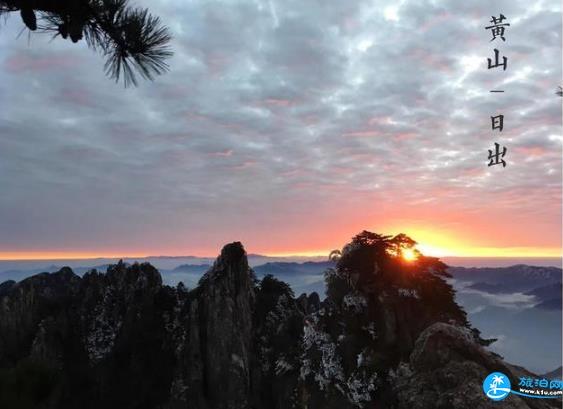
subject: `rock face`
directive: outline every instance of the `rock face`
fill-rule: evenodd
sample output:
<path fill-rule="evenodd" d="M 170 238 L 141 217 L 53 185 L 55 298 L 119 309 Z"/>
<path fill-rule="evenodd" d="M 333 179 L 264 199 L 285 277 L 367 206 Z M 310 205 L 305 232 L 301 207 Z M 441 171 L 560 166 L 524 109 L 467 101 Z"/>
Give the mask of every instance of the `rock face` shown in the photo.
<path fill-rule="evenodd" d="M 461 408 L 531 408 L 540 409 L 560 406 L 560 401 L 555 403 L 548 400 L 524 398 L 514 395 L 503 401 L 491 403 L 484 395 L 482 389 L 482 380 L 492 372 L 499 371 L 514 379 L 531 374 L 519 368 L 507 364 L 498 357 L 485 350 L 482 346 L 474 342 L 474 335 L 465 329 L 444 323 L 436 323 L 426 329 L 417 340 L 408 363 L 402 363 L 392 374 L 392 378 L 396 381 L 394 389 L 397 399 L 397 409 L 422 409 L 433 407 L 437 409 Z"/>
<path fill-rule="evenodd" d="M 258 282 L 249 266 L 243 246 L 237 242 L 227 245 L 195 289 L 163 286 L 159 272 L 149 264 L 113 265 L 104 273 L 92 271 L 79 278 L 67 267 L 53 274 L 43 273 L 17 283 L 7 282 L 0 285 L 0 408 L 50 408 L 275 409 L 335 408 L 343 409 L 380 407 L 392 409 L 487 408 L 556 408 L 559 402 L 511 397 L 501 403 L 486 400 L 481 389 L 482 380 L 489 372 L 500 371 L 517 378 L 522 372 L 486 350 L 478 334 L 464 322 L 464 315 L 449 303 L 449 289 L 440 282 L 429 281 L 445 295 L 439 306 L 428 300 L 424 286 L 364 280 L 359 273 L 348 274 L 345 267 L 327 273 L 327 297 L 323 302 L 316 293 L 295 297 L 289 286 L 269 275 Z"/>
<path fill-rule="evenodd" d="M 22 369 L 21 379 L 11 379 L 34 390 L 33 377 L 37 372 L 39 384 L 50 391 L 48 398 L 40 399 L 48 407 L 155 407 L 158 403 L 167 398 L 170 378 L 169 369 L 173 364 L 173 355 L 164 324 L 164 318 L 166 290 L 162 287 L 160 273 L 147 263 L 128 267 L 121 263 L 109 268 L 106 274 L 91 272 L 80 278 L 66 267 L 54 274 L 39 274 L 14 285 L 9 292 L 0 299 L 0 361 L 5 369 L 4 378 L 15 378 Z M 9 389 L 4 382 L 0 399 L 5 399 L 3 407 L 36 407 L 40 402 L 29 402 L 16 391 Z"/>
<path fill-rule="evenodd" d="M 187 330 L 183 331 L 186 342 L 179 344 L 180 376 L 175 380 L 178 385 L 184 385 L 174 398 L 176 407 L 188 407 L 195 400 L 201 407 L 218 409 L 229 408 L 237 409 L 249 407 L 251 382 L 252 346 L 252 322 L 255 297 L 254 290 L 254 278 L 249 268 L 244 248 L 239 242 L 226 245 L 213 266 L 202 278 L 198 287 L 183 304 L 184 309 L 175 319 L 178 324 L 183 324 Z"/>
<path fill-rule="evenodd" d="M 67 319 L 66 308 L 70 300 L 78 294 L 79 290 L 80 278 L 73 273 L 69 268 L 64 268 L 58 272 L 53 274 L 44 273 L 36 275 L 17 284 L 10 282 L 2 284 L 4 295 L 0 300 L 0 365 L 4 366 L 17 361 L 27 356 L 31 350 L 36 338 L 36 334 L 46 336 L 45 332 L 52 326 L 54 320 L 59 321 L 64 327 Z"/>
<path fill-rule="evenodd" d="M 205 393 L 209 400 L 210 406 L 219 409 L 227 408 L 240 409 L 249 407 L 250 385 L 250 374 L 252 339 L 252 320 L 254 300 L 253 283 L 244 249 L 240 243 L 234 243 L 225 247 L 213 267 L 203 278 L 201 284 L 201 295 L 199 300 L 200 346 L 202 353 Z M 219 391 L 216 385 L 221 385 Z"/>

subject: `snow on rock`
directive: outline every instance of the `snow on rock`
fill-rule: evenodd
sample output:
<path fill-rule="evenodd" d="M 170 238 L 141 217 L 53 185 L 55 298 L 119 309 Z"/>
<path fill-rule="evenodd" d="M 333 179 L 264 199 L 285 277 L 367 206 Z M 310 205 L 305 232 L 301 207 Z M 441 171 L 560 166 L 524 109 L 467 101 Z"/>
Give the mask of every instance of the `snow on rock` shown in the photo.
<path fill-rule="evenodd" d="M 90 361 L 95 362 L 100 360 L 106 356 L 113 348 L 116 336 L 120 329 L 122 324 L 121 319 L 116 317 L 112 314 L 116 298 L 112 287 L 110 285 L 104 292 L 102 302 L 96 306 L 91 316 L 93 318 L 88 324 L 85 339 L 85 345 Z"/>
<path fill-rule="evenodd" d="M 355 369 L 348 374 L 344 372 L 342 358 L 337 345 L 329 334 L 320 329 L 321 325 L 320 319 L 323 315 L 322 309 L 318 314 L 311 314 L 305 323 L 302 347 L 303 351 L 300 377 L 302 381 L 312 378 L 321 391 L 327 391 L 331 388 L 335 388 L 353 405 L 361 408 L 371 401 L 376 387 L 377 374 L 369 368 L 369 352 L 366 348 L 357 354 Z M 350 294 L 345 304 L 353 308 L 364 308 L 367 303 L 363 297 Z M 342 333 L 339 338 L 346 337 Z"/>
<path fill-rule="evenodd" d="M 364 296 L 357 293 L 349 293 L 344 296 L 343 301 L 345 308 L 351 310 L 355 312 L 361 312 L 367 305 L 367 301 Z"/>
<path fill-rule="evenodd" d="M 375 324 L 372 320 L 368 325 L 363 326 L 362 329 L 368 332 L 372 340 L 374 340 L 378 337 L 377 336 L 375 328 Z"/>
<path fill-rule="evenodd" d="M 302 363 L 300 376 L 302 380 L 311 374 L 321 390 L 326 390 L 331 383 L 343 382 L 344 378 L 341 360 L 340 356 L 336 352 L 336 345 L 331 339 L 330 335 L 317 329 L 316 326 L 315 314 L 313 314 L 313 322 L 305 325 L 303 339 L 303 349 L 304 353 Z M 309 353 L 314 351 L 318 353 L 320 359 L 313 359 L 308 358 Z"/>
<path fill-rule="evenodd" d="M 416 289 L 399 288 L 398 291 L 399 296 L 403 297 L 420 299 L 420 297 Z"/>
<path fill-rule="evenodd" d="M 277 359 L 275 366 L 275 372 L 276 376 L 278 376 L 282 375 L 287 372 L 292 370 L 293 369 L 293 365 L 292 365 L 288 362 L 287 361 L 285 357 L 281 356 L 281 357 Z"/>
<path fill-rule="evenodd" d="M 371 375 L 367 376 L 355 371 L 348 379 L 346 383 L 347 391 L 346 396 L 351 403 L 361 408 L 372 399 L 372 394 L 375 390 L 375 382 L 377 377 L 376 373 L 372 373 Z"/>
<path fill-rule="evenodd" d="M 285 331 L 285 325 L 287 318 L 292 312 L 291 300 L 285 295 L 280 295 L 275 306 L 267 315 L 265 320 L 264 333 L 260 336 L 259 341 L 260 364 L 263 371 L 267 371 L 273 367 L 276 374 L 281 374 L 293 369 L 294 365 L 290 363 L 291 359 L 284 356 L 275 357 L 275 352 L 271 344 L 270 337 L 275 337 L 281 334 Z"/>

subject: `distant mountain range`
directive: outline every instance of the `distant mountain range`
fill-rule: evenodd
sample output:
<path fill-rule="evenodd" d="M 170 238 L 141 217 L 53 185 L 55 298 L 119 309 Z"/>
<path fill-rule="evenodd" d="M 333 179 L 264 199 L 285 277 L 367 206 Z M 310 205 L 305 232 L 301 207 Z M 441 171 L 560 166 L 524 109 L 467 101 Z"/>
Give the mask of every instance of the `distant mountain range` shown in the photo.
<path fill-rule="evenodd" d="M 541 375 L 542 378 L 549 379 L 562 379 L 563 377 L 563 366 L 560 366 L 560 367 L 552 371 L 545 374 Z"/>
<path fill-rule="evenodd" d="M 471 282 L 468 288 L 492 294 L 510 294 L 519 293 L 534 296 L 537 302 L 536 307 L 555 310 L 562 310 L 562 269 L 554 267 L 542 267 L 523 265 L 516 265 L 511 267 L 499 268 L 475 268 L 451 267 L 449 270 L 456 280 Z"/>
<path fill-rule="evenodd" d="M 562 308 L 561 286 L 562 280 L 562 270 L 556 267 L 542 266 L 532 266 L 520 264 L 508 267 L 450 267 L 448 271 L 452 274 L 455 280 L 470 283 L 467 288 L 492 294 L 507 294 L 520 293 L 536 297 L 537 307 L 556 310 Z M 262 277 L 268 274 L 281 277 L 290 283 L 296 292 L 307 292 L 316 291 L 321 295 L 324 291 L 323 273 L 329 268 L 334 266 L 331 261 L 307 261 L 303 262 L 287 261 L 283 259 L 255 254 L 248 255 L 249 262 L 257 276 Z M 185 281 L 190 285 L 195 285 L 199 276 L 203 274 L 211 268 L 213 260 L 194 256 L 178 257 L 169 257 L 159 256 L 151 258 L 163 274 L 170 284 L 176 284 L 180 281 Z M 0 271 L 0 282 L 8 280 L 19 281 L 27 277 L 43 272 L 56 272 L 63 266 L 52 264 L 45 267 L 22 268 Z M 87 266 L 81 266 L 74 262 L 72 267 L 75 274 L 82 275 L 91 270 L 105 271 L 112 262 Z M 178 261 L 189 261 L 178 266 Z"/>
<path fill-rule="evenodd" d="M 173 272 L 200 273 L 202 274 L 204 273 L 211 268 L 211 264 L 183 264 L 173 269 Z"/>
<path fill-rule="evenodd" d="M 323 273 L 327 269 L 334 266 L 334 263 L 329 261 L 319 262 L 309 262 L 269 262 L 252 267 L 257 276 L 263 276 L 269 274 L 276 276 L 280 275 L 281 276 L 293 275 L 314 274 L 318 275 Z M 204 273 L 212 267 L 211 264 L 183 264 L 171 270 L 176 273 L 180 272 L 191 273 Z"/>
<path fill-rule="evenodd" d="M 462 267 L 450 267 L 449 272 L 457 279 L 478 282 L 483 282 L 500 285 L 508 289 L 516 291 L 527 288 L 530 282 L 534 281 L 545 284 L 549 284 L 561 282 L 562 276 L 562 269 L 557 267 L 535 266 L 520 264 L 507 267 L 497 267 L 493 268 L 487 267 L 472 268 Z"/>

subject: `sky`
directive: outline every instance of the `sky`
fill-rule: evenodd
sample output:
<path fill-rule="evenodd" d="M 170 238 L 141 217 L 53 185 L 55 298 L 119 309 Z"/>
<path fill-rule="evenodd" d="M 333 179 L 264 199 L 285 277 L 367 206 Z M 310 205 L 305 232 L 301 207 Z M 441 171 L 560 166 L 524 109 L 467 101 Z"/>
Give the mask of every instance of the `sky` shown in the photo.
<path fill-rule="evenodd" d="M 26 32 L 16 12 L 0 28 L 0 259 L 162 255 L 215 255 L 226 242 L 242 241 L 248 252 L 266 254 L 327 254 L 364 229 L 384 234 L 406 233 L 419 242 L 423 253 L 440 256 L 561 256 L 562 178 L 561 99 L 554 94 L 561 81 L 561 3 L 557 0 L 456 1 L 424 0 L 329 2 L 318 0 L 262 0 L 234 1 L 138 0 L 131 3 L 150 8 L 172 31 L 170 71 L 153 82 L 141 82 L 137 88 L 124 88 L 103 75 L 104 58 L 81 43 Z M 507 167 L 488 167 L 487 152 L 496 141 L 507 148 Z M 495 39 L 484 27 L 501 12 L 507 18 L 506 41 Z M 486 69 L 495 47 L 508 59 L 507 71 Z M 504 114 L 504 132 L 491 131 L 491 116 Z M 492 95 L 490 89 L 506 90 Z"/>

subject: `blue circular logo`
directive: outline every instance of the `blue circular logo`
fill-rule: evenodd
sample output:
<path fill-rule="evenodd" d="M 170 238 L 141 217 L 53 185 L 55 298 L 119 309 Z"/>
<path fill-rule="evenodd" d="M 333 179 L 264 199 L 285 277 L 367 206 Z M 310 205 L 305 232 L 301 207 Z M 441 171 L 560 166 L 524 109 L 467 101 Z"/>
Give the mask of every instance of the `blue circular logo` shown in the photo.
<path fill-rule="evenodd" d="M 504 399 L 508 396 L 511 391 L 511 384 L 508 376 L 502 373 L 498 372 L 493 372 L 486 377 L 483 383 L 483 390 L 486 396 L 492 400 L 499 401 Z"/>

